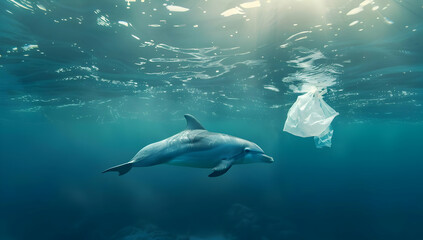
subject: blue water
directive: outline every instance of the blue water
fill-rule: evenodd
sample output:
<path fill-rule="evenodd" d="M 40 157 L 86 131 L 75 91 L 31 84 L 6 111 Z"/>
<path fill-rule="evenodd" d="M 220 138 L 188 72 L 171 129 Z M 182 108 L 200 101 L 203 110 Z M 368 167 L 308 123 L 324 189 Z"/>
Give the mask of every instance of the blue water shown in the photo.
<path fill-rule="evenodd" d="M 350 240 L 423 239 L 423 151 L 423 56 L 423 2 L 418 0 L 278 1 L 186 1 L 62 0 L 5 0 L 0 3 L 0 240 L 39 239 L 191 239 L 253 239 Z M 226 133 L 256 142 L 276 161 L 272 164 L 252 164 L 235 166 L 219 178 L 208 178 L 209 170 L 162 165 L 146 168 L 136 168 L 120 178 L 114 174 L 100 174 L 106 168 L 129 161 L 139 149 L 184 130 L 184 113 L 194 114 L 209 131 Z M 298 96 L 312 86 L 327 88 L 324 100 L 340 114 L 333 122 L 334 135 L 331 148 L 316 149 L 312 139 L 297 137 L 282 131 L 288 110 Z"/>

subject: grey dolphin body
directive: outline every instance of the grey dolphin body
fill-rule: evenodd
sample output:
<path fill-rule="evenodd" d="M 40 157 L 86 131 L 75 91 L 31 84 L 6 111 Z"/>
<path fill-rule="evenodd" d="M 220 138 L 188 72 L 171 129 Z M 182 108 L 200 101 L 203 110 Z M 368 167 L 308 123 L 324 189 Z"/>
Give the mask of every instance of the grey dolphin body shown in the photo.
<path fill-rule="evenodd" d="M 273 158 L 265 155 L 262 149 L 256 144 L 246 140 L 224 134 L 209 132 L 192 116 L 187 114 L 184 116 L 187 122 L 187 126 L 185 130 L 175 135 L 161 141 L 148 145 L 140 150 L 129 162 L 108 169 L 103 172 L 115 171 L 122 175 L 126 173 L 133 167 L 146 167 L 161 164 L 166 164 L 202 168 L 212 168 L 213 172 L 208 177 L 216 177 L 224 174 L 235 164 L 241 164 L 259 162 L 265 162 L 269 163 L 273 162 Z"/>

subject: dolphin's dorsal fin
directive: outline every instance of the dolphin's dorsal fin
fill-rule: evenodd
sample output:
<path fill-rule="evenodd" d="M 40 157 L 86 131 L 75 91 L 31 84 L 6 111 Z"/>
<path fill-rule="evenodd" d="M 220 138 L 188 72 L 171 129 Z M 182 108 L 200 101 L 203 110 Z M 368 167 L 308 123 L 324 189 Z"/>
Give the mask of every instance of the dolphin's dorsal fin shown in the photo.
<path fill-rule="evenodd" d="M 186 130 L 205 130 L 205 128 L 199 123 L 197 119 L 191 115 L 189 114 L 185 114 L 184 116 L 186 120 L 187 124 Z"/>

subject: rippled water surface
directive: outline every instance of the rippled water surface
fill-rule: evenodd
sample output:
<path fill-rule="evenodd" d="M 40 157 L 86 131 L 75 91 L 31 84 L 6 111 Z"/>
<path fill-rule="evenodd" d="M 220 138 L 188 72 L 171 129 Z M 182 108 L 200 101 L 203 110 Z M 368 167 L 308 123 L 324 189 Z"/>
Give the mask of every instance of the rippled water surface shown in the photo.
<path fill-rule="evenodd" d="M 314 239 L 422 239 L 423 193 L 421 189 L 423 114 L 423 2 L 419 0 L 264 0 L 255 1 L 191 0 L 170 1 L 154 0 L 2 0 L 0 7 L 0 239 Z M 122 177 L 99 173 L 106 168 L 128 161 L 141 147 L 181 131 L 185 125 L 183 118 L 184 113 L 192 113 L 210 130 L 238 136 L 257 142 L 276 162 L 271 165 L 236 166 L 218 180 L 207 178 L 208 170 L 160 166 L 136 170 Z M 311 141 L 281 132 L 288 110 L 298 96 L 315 87 L 327 90 L 324 100 L 340 114 L 333 122 L 334 136 L 332 148 L 316 149 Z"/>
<path fill-rule="evenodd" d="M 107 119 L 143 117 L 147 115 L 180 114 L 187 110 L 218 114 L 230 111 L 234 117 L 261 114 L 273 114 L 286 111 L 299 92 L 305 91 L 310 84 L 329 88 L 328 99 L 336 109 L 351 119 L 374 117 L 410 119 L 417 122 L 422 115 L 421 73 L 422 61 L 420 54 L 422 47 L 422 3 L 418 1 L 295 1 L 230 2 L 218 1 L 76 1 L 28 1 L 8 0 L 2 2 L 0 61 L 2 80 L 2 110 L 16 112 L 42 112 L 48 115 L 60 113 L 75 118 Z"/>

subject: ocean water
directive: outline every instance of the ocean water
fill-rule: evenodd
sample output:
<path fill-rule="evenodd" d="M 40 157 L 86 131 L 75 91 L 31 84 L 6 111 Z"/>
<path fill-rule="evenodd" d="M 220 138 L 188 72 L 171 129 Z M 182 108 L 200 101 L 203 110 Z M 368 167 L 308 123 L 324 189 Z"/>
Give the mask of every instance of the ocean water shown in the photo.
<path fill-rule="evenodd" d="M 146 239 L 235 240 L 321 240 L 394 239 L 423 240 L 423 55 L 423 2 L 419 0 L 311 0 L 215 1 L 93 0 L 2 0 L 0 4 L 0 240 L 55 239 L 142 240 Z M 193 114 L 209 131 L 226 133 L 253 141 L 276 161 L 271 164 L 236 165 L 220 178 L 209 178 L 210 170 L 164 165 L 133 169 L 124 176 L 100 173 L 109 167 L 129 161 L 142 147 L 185 129 L 185 113 Z M 298 96 L 308 91 L 311 87 L 326 88 L 325 101 L 339 113 L 331 125 L 334 131 L 331 148 L 316 149 L 312 138 L 301 138 L 282 131 L 289 109 Z"/>

